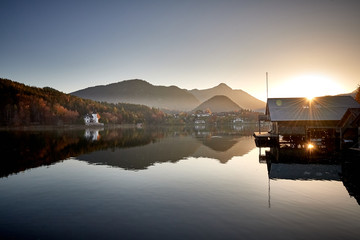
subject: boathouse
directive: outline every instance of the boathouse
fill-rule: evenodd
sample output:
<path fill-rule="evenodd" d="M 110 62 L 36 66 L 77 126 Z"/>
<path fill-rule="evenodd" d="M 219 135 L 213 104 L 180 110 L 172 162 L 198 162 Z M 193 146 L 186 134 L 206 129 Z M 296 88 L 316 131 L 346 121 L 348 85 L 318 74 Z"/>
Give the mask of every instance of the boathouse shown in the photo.
<path fill-rule="evenodd" d="M 271 130 L 266 133 L 255 133 L 255 139 L 257 143 L 276 140 L 280 144 L 290 144 L 294 146 L 304 147 L 306 143 L 311 142 L 317 145 L 333 145 L 339 142 L 340 146 L 344 140 L 345 134 L 349 128 L 358 129 L 358 120 L 360 105 L 352 96 L 326 96 L 311 99 L 303 98 L 269 98 L 267 102 L 265 116 L 262 116 L 259 120 L 266 120 L 271 122 Z M 353 135 L 352 139 L 356 139 Z"/>

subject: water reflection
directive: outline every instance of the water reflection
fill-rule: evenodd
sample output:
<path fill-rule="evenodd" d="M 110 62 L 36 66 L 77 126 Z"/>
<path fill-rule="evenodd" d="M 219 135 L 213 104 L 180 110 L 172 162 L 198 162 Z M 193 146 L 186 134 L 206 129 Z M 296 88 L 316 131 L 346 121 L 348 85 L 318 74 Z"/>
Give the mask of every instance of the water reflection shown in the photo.
<path fill-rule="evenodd" d="M 166 136 L 157 139 L 147 145 L 128 148 L 105 149 L 100 151 L 95 152 L 78 156 L 77 159 L 85 161 L 94 164 L 104 164 L 115 167 L 131 170 L 137 170 L 146 169 L 150 166 L 156 163 L 170 162 L 174 162 L 191 157 L 205 157 L 219 160 L 221 163 L 225 163 L 235 156 L 241 156 L 247 153 L 256 146 L 250 141 L 248 141 L 250 137 L 246 136 L 226 136 L 208 137 L 199 139 L 191 135 L 175 135 L 171 136 Z"/>
<path fill-rule="evenodd" d="M 85 161 L 92 164 L 102 164 L 114 167 L 118 167 L 129 170 L 143 170 L 156 163 L 174 162 L 191 157 L 197 158 L 202 157 L 216 159 L 223 163 L 225 163 L 235 156 L 241 156 L 247 153 L 255 147 L 254 141 L 249 141 L 252 128 L 240 131 L 232 131 L 227 128 L 219 128 L 205 129 L 201 130 L 195 126 L 194 130 L 192 129 L 177 129 L 177 131 L 166 129 L 161 129 L 151 130 L 152 140 L 147 144 L 141 146 L 109 148 L 94 152 L 77 156 L 77 159 Z M 105 139 L 108 134 L 106 134 L 103 139 Z M 107 138 L 109 141 L 113 138 Z"/>
<path fill-rule="evenodd" d="M 27 169 L 52 164 L 56 162 L 86 153 L 111 148 L 139 146 L 148 144 L 158 136 L 151 133 L 134 129 L 125 129 L 105 130 L 97 129 L 87 130 L 79 129 L 81 130 L 63 131 L 65 130 L 49 131 L 0 131 L 0 148 L 1 152 L 4 157 L 0 162 L 0 177 L 26 170 Z"/>
<path fill-rule="evenodd" d="M 269 180 L 320 181 L 342 181 L 350 196 L 355 198 L 360 206 L 360 178 L 358 173 L 360 172 L 359 153 L 351 150 L 342 152 L 327 152 L 323 154 L 312 155 L 304 149 L 298 149 L 274 147 L 274 148 L 265 148 L 265 154 L 262 154 L 262 149 L 259 149 L 259 162 L 267 165 Z"/>
<path fill-rule="evenodd" d="M 100 136 L 99 131 L 105 130 L 103 128 L 99 129 L 97 128 L 93 128 L 91 129 L 85 129 L 85 135 L 84 133 L 85 138 L 89 140 L 96 141 L 100 139 L 101 138 L 101 134 Z"/>
<path fill-rule="evenodd" d="M 347 190 L 350 196 L 355 198 L 356 199 L 358 204 L 360 205 L 360 173 L 359 175 L 360 169 L 360 161 L 359 163 L 360 158 L 356 158 L 358 159 L 355 161 L 347 161 L 343 163 L 342 164 L 342 173 L 341 178 L 343 182 L 343 183 Z"/>
<path fill-rule="evenodd" d="M 133 171 L 143 170 L 157 163 L 174 162 L 181 160 L 195 158 L 204 158 L 215 159 L 224 164 L 236 156 L 243 156 L 256 147 L 251 135 L 256 126 L 245 125 L 235 131 L 232 127 L 224 128 L 216 127 L 203 129 L 189 128 L 180 128 L 172 129 L 168 128 L 150 129 L 129 128 L 125 129 L 83 129 L 68 131 L 61 130 L 55 131 L 0 131 L 0 150 L 3 156 L 0 162 L 0 178 L 23 171 L 27 169 L 51 164 L 74 157 L 91 164 L 111 166 Z M 260 162 L 267 164 L 269 180 L 301 180 L 324 181 L 342 181 L 349 194 L 360 203 L 360 178 L 358 173 L 360 170 L 359 155 L 343 154 L 339 156 L 322 159 L 316 158 L 310 158 L 304 153 L 286 148 L 280 149 L 273 149 L 266 149 L 265 154 L 259 154 Z"/>
<path fill-rule="evenodd" d="M 351 196 L 357 196 L 357 162 L 346 161 L 337 163 L 297 162 L 292 159 L 258 163 L 258 149 L 254 148 L 254 139 L 248 136 L 246 130 L 234 131 L 219 128 L 201 130 L 192 128 L 168 129 L 105 129 L 89 134 L 84 131 L 0 132 L 2 141 L 2 153 L 6 153 L 7 161 L 1 158 L 1 169 L 5 175 L 26 169 L 32 159 L 30 167 L 65 160 L 49 167 L 40 167 L 24 173 L 2 178 L 0 182 L 0 235 L 4 238 L 56 239 L 73 238 L 130 239 L 239 239 L 266 239 L 270 236 L 277 239 L 359 239 L 360 209 L 354 199 L 349 198 L 347 190 Z M 4 170 L 5 162 L 19 161 L 25 163 Z M 147 167 L 160 162 L 152 167 Z"/>
<path fill-rule="evenodd" d="M 278 163 L 269 163 L 269 178 L 272 179 L 301 180 L 305 180 L 336 181 L 340 181 L 341 169 L 341 165 L 333 165 L 311 164 L 300 164 Z"/>
<path fill-rule="evenodd" d="M 147 129 L 131 128 L 99 129 L 95 128 L 67 131 L 63 130 L 51 131 L 0 131 L 0 149 L 4 158 L 0 163 L 0 177 L 2 177 L 32 168 L 50 164 L 73 157 L 95 164 L 103 164 L 124 169 L 135 170 L 145 169 L 155 163 L 168 162 L 175 162 L 190 156 L 197 157 L 205 157 L 217 159 L 224 164 L 234 156 L 241 156 L 248 152 L 255 147 L 252 141 L 247 141 L 254 127 L 249 126 L 238 131 L 232 131 L 231 127 L 206 129 L 201 130 L 193 128 L 179 128 L 173 129 L 167 128 Z"/>

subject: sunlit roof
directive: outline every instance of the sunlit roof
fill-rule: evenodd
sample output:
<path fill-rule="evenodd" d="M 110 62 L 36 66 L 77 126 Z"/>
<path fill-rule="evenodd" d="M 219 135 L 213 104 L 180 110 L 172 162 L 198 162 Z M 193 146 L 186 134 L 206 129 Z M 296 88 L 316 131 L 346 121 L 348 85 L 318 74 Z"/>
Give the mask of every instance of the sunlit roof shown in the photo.
<path fill-rule="evenodd" d="M 341 120 L 346 111 L 350 108 L 360 108 L 360 104 L 356 102 L 354 98 L 350 96 L 328 96 L 324 97 L 318 97 L 311 100 L 311 101 L 306 98 L 272 98 L 268 99 L 266 112 L 270 117 L 271 121 L 309 121 L 313 120 L 318 121 L 334 121 Z"/>

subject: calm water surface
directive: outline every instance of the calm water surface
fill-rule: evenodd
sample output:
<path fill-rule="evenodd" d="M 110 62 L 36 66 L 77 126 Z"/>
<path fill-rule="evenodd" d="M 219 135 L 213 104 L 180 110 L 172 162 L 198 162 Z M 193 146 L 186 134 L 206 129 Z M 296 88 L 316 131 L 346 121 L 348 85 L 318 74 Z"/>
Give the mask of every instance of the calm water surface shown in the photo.
<path fill-rule="evenodd" d="M 83 239 L 87 238 L 118 239 L 270 239 L 360 239 L 360 207 L 357 201 L 359 189 L 357 174 L 358 164 L 347 160 L 343 163 L 326 163 L 312 162 L 308 164 L 276 161 L 271 163 L 259 161 L 259 153 L 265 152 L 255 147 L 251 126 L 244 126 L 233 129 L 194 129 L 158 130 L 130 129 L 66 131 L 20 132 L 0 132 L 2 143 L 0 190 L 0 238 L 43 239 Z"/>

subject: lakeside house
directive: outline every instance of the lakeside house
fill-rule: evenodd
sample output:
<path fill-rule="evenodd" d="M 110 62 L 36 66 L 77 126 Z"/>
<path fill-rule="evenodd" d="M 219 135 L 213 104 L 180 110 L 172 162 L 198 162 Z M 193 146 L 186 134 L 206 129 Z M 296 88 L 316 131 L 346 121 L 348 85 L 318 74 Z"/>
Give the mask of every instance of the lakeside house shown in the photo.
<path fill-rule="evenodd" d="M 237 118 L 233 120 L 232 123 L 236 124 L 240 123 L 244 123 L 244 120 L 241 118 Z"/>
<path fill-rule="evenodd" d="M 84 117 L 84 119 L 85 125 L 90 126 L 101 126 L 105 125 L 103 123 L 99 123 L 100 115 L 98 113 L 95 113 L 91 114 L 86 114 Z"/>
<path fill-rule="evenodd" d="M 352 143 L 352 147 L 359 147 L 359 139 L 360 105 L 352 96 L 326 96 L 312 99 L 302 98 L 271 98 L 267 100 L 266 111 L 264 116 L 259 117 L 259 121 L 269 121 L 271 124 L 271 130 L 265 134 L 260 132 L 254 134 L 257 145 L 265 144 L 271 142 L 271 144 L 289 144 L 295 146 L 304 147 L 307 143 L 311 142 L 316 145 L 321 146 L 328 146 L 338 144 L 342 148 L 343 144 L 347 142 Z"/>

